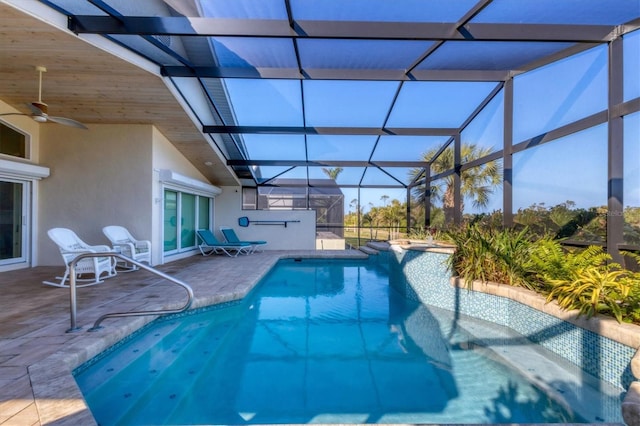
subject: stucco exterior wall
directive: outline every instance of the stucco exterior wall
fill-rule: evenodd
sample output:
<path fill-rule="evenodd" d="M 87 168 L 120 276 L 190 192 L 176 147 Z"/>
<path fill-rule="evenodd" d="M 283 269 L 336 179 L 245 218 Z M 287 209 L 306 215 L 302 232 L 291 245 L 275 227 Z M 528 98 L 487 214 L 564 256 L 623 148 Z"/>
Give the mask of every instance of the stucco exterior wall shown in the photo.
<path fill-rule="evenodd" d="M 208 183 L 207 179 L 180 153 L 163 134 L 154 127 L 152 130 L 153 145 L 152 160 L 154 169 L 170 169 L 180 174 Z"/>
<path fill-rule="evenodd" d="M 184 176 L 209 185 L 208 180 L 181 154 L 161 132 L 154 128 L 152 136 L 153 143 L 152 162 L 153 176 L 150 193 L 153 199 L 153 209 L 150 210 L 150 219 L 152 230 L 152 264 L 159 264 L 164 262 L 163 255 L 164 240 L 163 231 L 163 208 L 164 187 L 159 177 L 160 170 L 167 169 Z M 172 256 L 171 259 L 178 259 L 182 257 L 200 253 L 196 251 L 195 252 Z"/>
<path fill-rule="evenodd" d="M 70 228 L 89 244 L 110 244 L 102 232 L 103 227 L 109 225 L 124 225 L 136 238 L 152 240 L 152 265 L 163 263 L 163 185 L 159 176 L 160 170 L 166 169 L 205 184 L 209 184 L 205 177 L 180 153 L 164 135 L 151 125 L 88 125 L 89 131 L 52 124 L 39 125 L 27 117 L 15 117 L 31 136 L 31 162 L 50 168 L 51 175 L 33 185 L 34 207 L 32 243 L 34 247 L 31 266 L 48 265 L 63 265 L 57 246 L 47 237 L 47 230 L 56 227 Z M 314 250 L 315 246 L 315 211 L 242 211 L 241 206 L 241 187 L 226 187 L 214 200 L 212 228 L 219 234 L 218 228 L 223 225 L 234 227 L 240 238 L 268 240 L 268 249 Z M 296 221 L 285 227 L 281 225 L 264 226 L 253 224 L 246 228 L 238 227 L 238 217 L 246 216 L 253 220 L 277 220 Z"/>
<path fill-rule="evenodd" d="M 316 215 L 314 210 L 283 210 L 277 211 L 255 210 L 242 210 L 242 195 L 240 187 L 222 187 L 222 192 L 215 200 L 215 209 L 214 228 L 217 236 L 222 240 L 222 236 L 219 231 L 219 226 L 228 226 L 234 228 L 240 239 L 249 240 L 264 240 L 268 242 L 264 249 L 269 250 L 315 250 Z M 247 216 L 251 221 L 270 220 L 281 221 L 299 220 L 299 223 L 289 223 L 286 228 L 282 225 L 265 225 L 251 224 L 247 227 L 238 227 L 238 217 Z"/>
<path fill-rule="evenodd" d="M 52 227 L 65 227 L 74 230 L 80 238 L 89 244 L 109 244 L 101 228 L 108 225 L 122 225 L 128 228 L 133 235 L 140 239 L 149 239 L 152 235 L 151 213 L 153 198 L 150 190 L 152 179 L 152 125 L 90 125 L 88 131 L 58 125 L 44 125 L 41 130 L 40 141 L 40 163 L 51 168 L 51 175 L 40 182 L 40 195 L 37 207 L 40 225 L 38 232 L 39 265 L 61 265 L 62 261 L 57 248 L 45 233 Z"/>

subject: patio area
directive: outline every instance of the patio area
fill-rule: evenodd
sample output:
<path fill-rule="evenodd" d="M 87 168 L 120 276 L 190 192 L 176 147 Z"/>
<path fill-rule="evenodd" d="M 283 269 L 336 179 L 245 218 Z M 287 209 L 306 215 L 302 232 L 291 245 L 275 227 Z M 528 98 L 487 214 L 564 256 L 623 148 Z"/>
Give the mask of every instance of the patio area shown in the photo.
<path fill-rule="evenodd" d="M 41 283 L 63 272 L 61 267 L 39 267 L 0 273 L 0 362 L 0 425 L 84 425 L 95 424 L 69 371 L 73 369 L 153 319 L 155 317 L 130 317 L 104 320 L 101 330 L 92 333 L 86 332 L 100 316 L 106 313 L 175 308 L 183 305 L 186 297 L 184 290 L 174 284 L 143 270 L 120 274 L 98 285 L 78 289 L 77 324 L 83 329 L 67 334 L 70 325 L 69 290 L 47 286 Z M 298 252 L 270 251 L 234 258 L 223 256 L 202 257 L 194 256 L 157 267 L 163 272 L 186 282 L 193 288 L 195 296 L 192 308 L 200 307 L 241 298 L 249 292 L 279 259 L 295 257 L 367 258 L 362 252 L 354 250 L 324 252 L 320 251 Z"/>

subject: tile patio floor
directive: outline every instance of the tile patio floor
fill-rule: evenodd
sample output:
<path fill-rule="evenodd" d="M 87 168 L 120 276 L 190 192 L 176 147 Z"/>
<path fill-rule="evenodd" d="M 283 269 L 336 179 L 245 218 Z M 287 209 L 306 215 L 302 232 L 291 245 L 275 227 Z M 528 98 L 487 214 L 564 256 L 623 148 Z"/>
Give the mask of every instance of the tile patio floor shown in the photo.
<path fill-rule="evenodd" d="M 119 274 L 102 284 L 78 289 L 77 324 L 83 329 L 70 333 L 66 332 L 70 326 L 69 290 L 43 285 L 42 280 L 49 280 L 63 272 L 63 267 L 37 267 L 0 273 L 0 425 L 90 425 L 95 423 L 70 373 L 76 367 L 150 321 L 154 317 L 130 317 L 104 320 L 102 329 L 96 332 L 86 332 L 97 318 L 106 313 L 181 307 L 187 298 L 183 289 L 144 270 Z M 194 308 L 242 298 L 281 257 L 367 257 L 361 251 L 349 250 L 296 252 L 269 251 L 233 258 L 222 256 L 203 257 L 198 255 L 159 266 L 156 268 L 187 283 L 195 290 Z"/>

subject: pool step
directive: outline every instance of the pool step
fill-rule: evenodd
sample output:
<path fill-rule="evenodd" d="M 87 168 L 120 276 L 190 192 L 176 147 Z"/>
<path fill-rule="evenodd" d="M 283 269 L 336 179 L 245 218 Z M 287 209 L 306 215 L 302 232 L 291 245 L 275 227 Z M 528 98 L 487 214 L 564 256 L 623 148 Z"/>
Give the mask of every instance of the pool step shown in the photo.
<path fill-rule="evenodd" d="M 370 255 L 378 255 L 379 253 L 379 251 L 375 249 L 368 246 L 360 246 L 358 249 L 364 253 Z"/>
<path fill-rule="evenodd" d="M 387 242 L 377 241 L 371 241 L 366 244 L 366 246 L 379 252 L 382 251 L 389 251 L 391 245 Z"/>
<path fill-rule="evenodd" d="M 365 246 L 361 246 L 357 249 L 369 255 L 378 255 L 382 251 L 388 251 L 390 246 L 387 242 L 368 242 Z"/>

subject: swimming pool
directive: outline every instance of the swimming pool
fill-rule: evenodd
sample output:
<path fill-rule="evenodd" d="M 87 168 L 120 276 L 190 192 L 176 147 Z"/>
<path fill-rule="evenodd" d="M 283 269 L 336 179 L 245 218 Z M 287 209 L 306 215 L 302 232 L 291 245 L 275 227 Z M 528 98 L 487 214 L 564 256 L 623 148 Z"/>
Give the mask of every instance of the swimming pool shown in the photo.
<path fill-rule="evenodd" d="M 121 424 L 360 423 L 489 423 L 620 422 L 619 413 L 600 410 L 596 400 L 582 399 L 580 407 L 570 398 L 571 390 L 545 380 L 542 373 L 565 367 L 566 374 L 582 374 L 554 355 L 529 344 L 509 329 L 409 300 L 389 286 L 388 274 L 374 263 L 365 261 L 281 260 L 246 300 L 229 303 L 198 312 L 160 319 L 118 346 L 75 370 L 76 379 L 97 421 L 102 425 Z M 599 399 L 619 399 L 619 392 L 602 382 L 593 382 L 593 396 Z M 500 342 L 498 352 L 488 348 L 488 342 Z"/>

